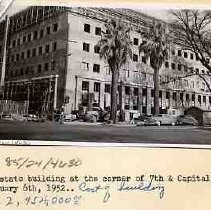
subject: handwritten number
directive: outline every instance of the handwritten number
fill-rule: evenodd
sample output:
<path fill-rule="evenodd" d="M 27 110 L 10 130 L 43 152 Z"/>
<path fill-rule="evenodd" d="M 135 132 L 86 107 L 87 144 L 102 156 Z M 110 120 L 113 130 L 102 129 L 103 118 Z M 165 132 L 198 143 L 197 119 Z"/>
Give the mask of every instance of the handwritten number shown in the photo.
<path fill-rule="evenodd" d="M 29 168 L 33 166 L 42 167 L 43 170 L 49 167 L 53 168 L 53 169 L 57 167 L 58 168 L 63 168 L 67 167 L 67 168 L 80 166 L 82 164 L 82 160 L 78 158 L 70 159 L 66 161 L 60 160 L 59 158 L 55 159 L 52 156 L 47 162 L 43 163 L 43 160 L 39 160 L 39 161 L 28 158 L 30 157 L 24 158 L 15 158 L 7 157 L 5 160 L 5 162 L 6 166 L 10 167 L 13 166 L 18 168 L 16 169 L 20 169 L 24 167 L 27 168 Z"/>
<path fill-rule="evenodd" d="M 10 196 L 6 197 L 7 200 L 8 198 L 8 201 L 5 206 L 8 206 L 13 204 L 12 199 L 12 197 L 8 197 Z"/>

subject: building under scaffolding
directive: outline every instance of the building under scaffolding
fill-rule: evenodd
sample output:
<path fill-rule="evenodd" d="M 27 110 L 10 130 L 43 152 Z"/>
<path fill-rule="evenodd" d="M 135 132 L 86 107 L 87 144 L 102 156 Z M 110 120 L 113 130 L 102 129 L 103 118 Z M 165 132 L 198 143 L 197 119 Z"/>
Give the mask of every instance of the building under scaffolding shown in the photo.
<path fill-rule="evenodd" d="M 15 102 L 23 101 L 27 102 L 28 106 L 27 111 L 29 113 L 40 113 L 38 114 L 44 113 L 49 114 L 47 113 L 52 113 L 55 108 L 56 110 L 56 100 L 57 96 L 56 95 L 58 75 L 53 76 L 53 75 L 48 76 L 50 77 L 37 78 L 33 78 L 29 81 L 30 80 L 20 81 L 20 80 L 16 82 L 6 82 L 5 86 L 4 99 L 4 100 L 8 101 L 17 101 Z"/>
<path fill-rule="evenodd" d="M 58 14 L 62 13 L 64 7 L 31 7 L 11 17 L 8 22 L 9 28 L 7 32 L 5 30 L 6 20 L 1 23 L 1 30 L 0 34 L 1 38 L 0 44 L 1 70 L 1 111 L 10 110 L 11 112 L 20 109 L 14 109 L 15 103 L 19 108 L 21 102 L 25 104 L 24 108 L 24 112 L 31 113 L 47 114 L 50 113 L 59 106 L 61 107 L 63 98 L 60 95 L 61 101 L 60 99 L 57 105 L 57 94 L 62 94 L 64 91 L 63 82 L 64 84 L 65 64 L 65 60 L 67 56 L 66 50 L 67 34 L 64 35 L 64 31 L 59 30 L 62 26 L 62 16 L 58 27 Z M 58 77 L 60 80 L 60 86 L 58 89 Z M 5 47 L 4 45 L 6 39 L 7 44 Z M 6 52 L 4 55 L 4 48 L 6 48 Z M 9 110 L 8 107 L 14 107 Z M 34 31 L 35 27 L 38 30 Z"/>

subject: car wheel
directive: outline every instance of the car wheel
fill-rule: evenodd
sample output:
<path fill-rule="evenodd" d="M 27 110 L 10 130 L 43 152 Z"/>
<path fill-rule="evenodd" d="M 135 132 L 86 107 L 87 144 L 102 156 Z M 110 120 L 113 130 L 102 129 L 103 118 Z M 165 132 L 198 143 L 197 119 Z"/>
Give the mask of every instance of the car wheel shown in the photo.
<path fill-rule="evenodd" d="M 172 126 L 176 126 L 174 125 L 177 123 L 173 122 L 171 124 Z"/>
<path fill-rule="evenodd" d="M 94 114 L 91 119 L 92 124 L 93 123 L 96 123 L 97 122 L 97 118 Z"/>

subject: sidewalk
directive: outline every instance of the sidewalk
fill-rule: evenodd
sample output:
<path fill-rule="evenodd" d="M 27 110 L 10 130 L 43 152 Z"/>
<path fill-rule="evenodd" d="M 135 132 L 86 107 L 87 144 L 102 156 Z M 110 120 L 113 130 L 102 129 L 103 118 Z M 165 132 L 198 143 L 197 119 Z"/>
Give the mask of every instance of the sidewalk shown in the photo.
<path fill-rule="evenodd" d="M 68 121 L 70 122 L 67 121 L 62 123 L 62 124 L 66 125 L 64 124 L 69 125 L 80 125 L 87 126 L 85 125 L 90 126 L 90 125 L 97 126 L 104 124 L 100 122 L 93 123 L 89 122 L 77 121 Z"/>
<path fill-rule="evenodd" d="M 130 124 L 123 122 L 118 122 L 115 124 L 108 123 L 104 122 L 99 122 L 93 123 L 89 122 L 77 121 L 71 121 L 69 122 L 63 122 L 63 124 L 72 125 L 80 125 L 87 126 L 85 125 L 90 126 L 100 126 L 98 125 L 103 126 L 122 126 L 120 127 L 124 126 L 126 127 L 137 126 L 134 124 Z"/>
<path fill-rule="evenodd" d="M 209 125 L 205 125 L 207 126 L 200 126 L 197 128 L 207 130 L 211 130 L 211 126 Z"/>

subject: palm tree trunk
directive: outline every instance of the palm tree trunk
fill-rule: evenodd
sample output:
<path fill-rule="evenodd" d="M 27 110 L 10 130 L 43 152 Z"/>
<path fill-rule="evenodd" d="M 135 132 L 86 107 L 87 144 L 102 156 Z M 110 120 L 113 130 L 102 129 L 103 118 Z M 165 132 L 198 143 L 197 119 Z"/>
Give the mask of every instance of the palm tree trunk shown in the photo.
<path fill-rule="evenodd" d="M 123 81 L 120 81 L 119 97 L 119 104 L 120 108 L 119 106 L 120 112 L 119 117 L 119 121 L 123 122 L 124 121 L 123 112 Z"/>
<path fill-rule="evenodd" d="M 117 89 L 118 77 L 118 73 L 117 69 L 114 69 L 112 72 L 112 77 L 111 92 L 111 113 L 110 120 L 112 120 L 113 124 L 115 124 L 117 120 L 116 117 L 117 119 Z"/>
<path fill-rule="evenodd" d="M 154 112 L 155 116 L 157 113 L 158 115 L 160 111 L 159 110 L 159 71 L 158 69 L 154 69 Z"/>

